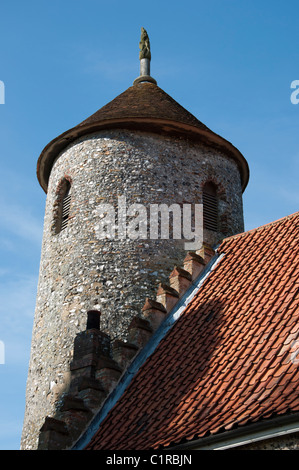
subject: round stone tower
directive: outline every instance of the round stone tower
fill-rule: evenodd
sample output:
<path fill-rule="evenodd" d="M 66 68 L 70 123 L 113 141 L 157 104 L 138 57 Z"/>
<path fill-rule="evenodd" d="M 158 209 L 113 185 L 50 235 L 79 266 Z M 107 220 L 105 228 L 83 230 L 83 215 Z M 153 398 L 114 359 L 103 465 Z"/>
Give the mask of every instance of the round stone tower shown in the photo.
<path fill-rule="evenodd" d="M 60 395 L 67 390 L 75 335 L 85 328 L 87 310 L 101 309 L 101 329 L 112 338 L 126 339 L 128 325 L 133 316 L 140 312 L 146 298 L 155 295 L 159 283 L 165 281 L 176 264 L 181 263 L 186 254 L 186 238 L 175 226 L 178 221 L 174 211 L 181 209 L 179 221 L 183 221 L 183 208 L 203 205 L 203 217 L 200 221 L 204 242 L 214 246 L 223 238 L 243 231 L 242 193 L 248 182 L 248 165 L 241 153 L 230 143 L 209 129 L 164 92 L 150 75 L 148 45 L 142 39 L 140 49 L 140 75 L 127 90 L 80 124 L 57 137 L 46 146 L 38 159 L 37 174 L 41 186 L 47 194 L 39 280 L 26 397 L 26 407 L 22 441 L 22 449 L 36 449 L 39 430 L 46 415 L 53 414 Z M 169 216 L 169 232 L 161 236 L 161 220 L 164 209 Z"/>

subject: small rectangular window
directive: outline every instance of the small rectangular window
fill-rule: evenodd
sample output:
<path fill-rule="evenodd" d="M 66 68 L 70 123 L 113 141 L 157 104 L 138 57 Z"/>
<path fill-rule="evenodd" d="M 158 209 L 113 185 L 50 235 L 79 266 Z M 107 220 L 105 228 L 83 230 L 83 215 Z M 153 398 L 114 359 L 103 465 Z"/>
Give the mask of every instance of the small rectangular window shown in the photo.
<path fill-rule="evenodd" d="M 67 192 L 64 197 L 62 203 L 62 215 L 61 226 L 61 230 L 65 229 L 68 223 L 69 216 L 70 210 L 70 202 L 71 200 L 70 187 L 69 187 Z"/>
<path fill-rule="evenodd" d="M 204 228 L 213 231 L 218 231 L 218 200 L 217 196 L 216 189 L 211 183 L 207 183 L 204 187 L 203 192 L 203 216 Z"/>
<path fill-rule="evenodd" d="M 57 198 L 54 205 L 54 219 L 53 230 L 55 234 L 59 233 L 67 227 L 69 220 L 71 200 L 71 184 L 68 180 L 64 178 L 60 183 L 57 190 L 56 195 L 57 193 Z"/>

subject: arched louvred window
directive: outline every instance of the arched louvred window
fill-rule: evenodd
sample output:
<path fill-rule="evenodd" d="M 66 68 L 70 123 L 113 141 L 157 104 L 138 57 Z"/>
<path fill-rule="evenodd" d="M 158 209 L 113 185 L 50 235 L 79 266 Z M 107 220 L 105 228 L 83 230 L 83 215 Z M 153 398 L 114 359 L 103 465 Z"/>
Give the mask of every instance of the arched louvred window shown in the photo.
<path fill-rule="evenodd" d="M 69 220 L 70 209 L 71 197 L 71 184 L 68 180 L 64 178 L 60 182 L 57 189 L 56 196 L 56 200 L 54 204 L 54 222 L 53 226 L 54 234 L 58 234 L 67 227 Z"/>
<path fill-rule="evenodd" d="M 218 207 L 217 188 L 213 183 L 209 182 L 204 185 L 203 190 L 203 225 L 205 229 L 213 231 L 218 231 Z"/>

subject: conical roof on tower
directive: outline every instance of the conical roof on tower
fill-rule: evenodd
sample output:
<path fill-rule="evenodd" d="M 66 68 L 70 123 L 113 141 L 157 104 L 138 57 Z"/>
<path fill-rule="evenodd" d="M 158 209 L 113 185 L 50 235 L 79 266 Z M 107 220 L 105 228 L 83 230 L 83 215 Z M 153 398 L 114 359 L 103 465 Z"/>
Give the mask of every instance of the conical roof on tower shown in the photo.
<path fill-rule="evenodd" d="M 142 54 L 142 40 L 140 46 L 140 76 L 135 80 L 133 85 L 79 124 L 55 138 L 44 148 L 38 160 L 37 169 L 37 177 L 43 189 L 47 192 L 48 181 L 53 163 L 62 150 L 81 136 L 102 130 L 107 130 L 116 128 L 134 130 L 183 137 L 200 142 L 213 148 L 221 151 L 237 162 L 241 177 L 243 192 L 246 188 L 249 178 L 249 169 L 247 161 L 237 148 L 225 139 L 212 131 L 158 86 L 155 79 L 150 76 L 150 59 L 146 52 Z"/>

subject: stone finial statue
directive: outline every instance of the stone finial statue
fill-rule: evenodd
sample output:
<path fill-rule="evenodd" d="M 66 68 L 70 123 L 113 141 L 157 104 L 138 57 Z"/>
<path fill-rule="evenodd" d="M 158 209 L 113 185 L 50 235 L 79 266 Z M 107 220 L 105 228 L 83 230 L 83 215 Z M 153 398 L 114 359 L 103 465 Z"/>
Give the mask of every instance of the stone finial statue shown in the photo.
<path fill-rule="evenodd" d="M 140 68 L 140 76 L 136 79 L 135 79 L 133 83 L 134 85 L 143 82 L 149 82 L 157 84 L 156 80 L 150 76 L 150 66 L 151 58 L 150 43 L 148 35 L 146 30 L 142 26 L 141 31 L 141 39 L 139 43 L 140 53 L 139 52 Z"/>
<path fill-rule="evenodd" d="M 148 35 L 146 30 L 142 27 L 141 30 L 141 40 L 139 44 L 140 51 L 139 55 L 139 59 L 147 59 L 151 60 L 150 43 Z"/>

